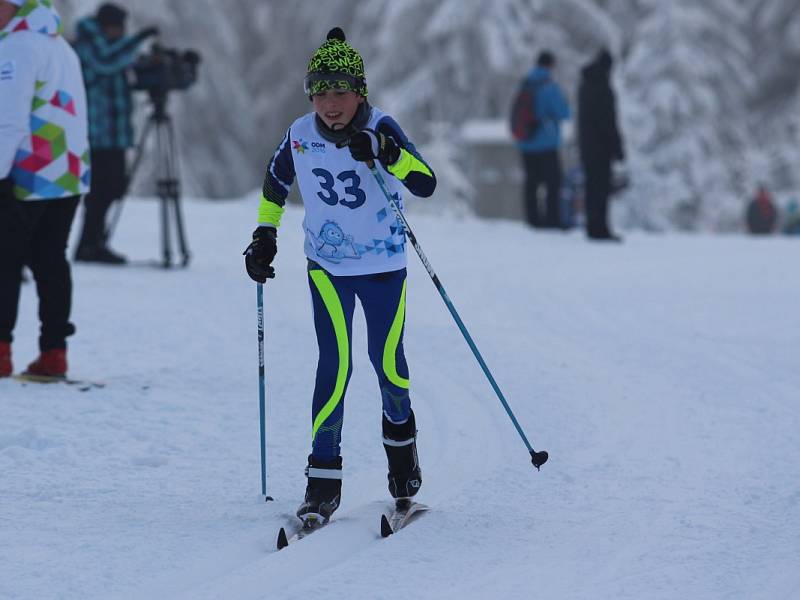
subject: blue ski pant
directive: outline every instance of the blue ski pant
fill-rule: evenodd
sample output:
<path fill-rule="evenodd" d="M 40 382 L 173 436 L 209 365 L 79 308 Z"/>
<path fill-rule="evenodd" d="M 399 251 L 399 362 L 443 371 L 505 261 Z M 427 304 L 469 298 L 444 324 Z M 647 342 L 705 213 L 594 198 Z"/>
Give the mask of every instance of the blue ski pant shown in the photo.
<path fill-rule="evenodd" d="M 312 408 L 312 455 L 319 460 L 329 460 L 340 455 L 345 393 L 352 371 L 352 321 L 357 297 L 362 305 L 367 325 L 369 357 L 377 375 L 384 414 L 395 423 L 404 422 L 410 416 L 409 375 L 402 342 L 404 330 L 406 286 L 406 269 L 382 273 L 358 276 L 334 276 L 310 261 L 308 274 L 319 354 Z"/>

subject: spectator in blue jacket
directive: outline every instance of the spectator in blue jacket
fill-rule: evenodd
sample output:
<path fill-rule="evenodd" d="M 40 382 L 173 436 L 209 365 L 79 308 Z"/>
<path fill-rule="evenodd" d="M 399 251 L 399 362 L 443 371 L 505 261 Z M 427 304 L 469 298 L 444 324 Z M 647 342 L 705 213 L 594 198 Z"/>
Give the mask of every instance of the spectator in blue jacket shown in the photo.
<path fill-rule="evenodd" d="M 535 91 L 534 98 L 534 113 L 538 125 L 532 136 L 516 143 L 521 153 L 526 175 L 524 194 L 527 221 L 531 226 L 539 228 L 558 228 L 562 226 L 560 218 L 559 202 L 562 179 L 562 167 L 559 152 L 561 146 L 560 123 L 570 118 L 569 106 L 560 88 L 552 79 L 552 73 L 556 64 L 555 56 L 548 50 L 540 52 L 536 66 L 527 77 Z M 546 189 L 546 200 L 544 210 L 539 204 L 538 191 L 543 184 Z"/>
<path fill-rule="evenodd" d="M 133 64 L 137 50 L 145 39 L 158 33 L 155 28 L 146 28 L 133 37 L 125 35 L 126 10 L 109 2 L 99 8 L 95 16 L 82 19 L 77 26 L 76 51 L 80 59 L 88 97 L 91 155 L 94 167 L 91 191 L 85 198 L 85 208 L 83 230 L 75 256 L 76 261 L 122 264 L 126 259 L 107 247 L 105 218 L 110 205 L 124 195 L 127 187 L 125 151 L 134 144 L 132 121 L 133 102 L 126 72 Z"/>

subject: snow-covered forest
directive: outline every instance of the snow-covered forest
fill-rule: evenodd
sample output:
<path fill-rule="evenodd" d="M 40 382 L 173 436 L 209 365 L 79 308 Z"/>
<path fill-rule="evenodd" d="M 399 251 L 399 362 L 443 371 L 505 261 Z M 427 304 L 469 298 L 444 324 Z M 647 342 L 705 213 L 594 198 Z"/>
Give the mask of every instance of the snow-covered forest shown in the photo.
<path fill-rule="evenodd" d="M 667 3 L 654 0 L 493 0 L 385 0 L 353 1 L 175 0 L 168 2 L 128 0 L 132 29 L 157 23 L 165 45 L 197 48 L 203 55 L 201 79 L 195 88 L 172 98 L 171 105 L 180 130 L 185 179 L 190 192 L 206 197 L 237 197 L 260 186 L 264 164 L 290 120 L 308 109 L 301 83 L 308 57 L 331 26 L 342 25 L 354 46 L 364 55 L 372 102 L 394 113 L 419 145 L 451 150 L 436 153 L 437 171 L 453 180 L 464 176 L 465 157 L 459 139 L 461 125 L 472 119 L 505 119 L 515 86 L 541 48 L 551 48 L 559 58 L 557 79 L 574 100 L 580 68 L 602 47 L 609 47 L 617 59 L 615 80 L 632 184 L 625 194 L 629 226 L 714 231 L 739 229 L 744 203 L 759 182 L 768 184 L 782 204 L 800 185 L 800 122 L 797 68 L 800 63 L 800 5 L 794 0 L 675 0 Z M 98 0 L 60 0 L 69 33 L 77 18 L 95 10 Z"/>

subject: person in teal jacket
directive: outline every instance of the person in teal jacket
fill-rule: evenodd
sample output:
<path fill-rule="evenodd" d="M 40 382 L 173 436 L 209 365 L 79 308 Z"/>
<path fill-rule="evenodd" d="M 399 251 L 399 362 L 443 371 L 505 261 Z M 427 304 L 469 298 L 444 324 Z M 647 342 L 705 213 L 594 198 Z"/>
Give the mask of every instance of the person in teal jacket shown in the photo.
<path fill-rule="evenodd" d="M 570 107 L 559 86 L 552 80 L 552 73 L 556 64 L 555 56 L 549 51 L 544 50 L 538 57 L 536 67 L 528 74 L 527 79 L 534 90 L 534 112 L 538 125 L 531 136 L 518 142 L 517 146 L 521 154 L 526 176 L 524 191 L 524 204 L 528 224 L 537 228 L 558 228 L 562 226 L 559 208 L 559 199 L 563 174 L 559 153 L 561 145 L 560 123 L 570 118 Z M 544 209 L 540 206 L 538 196 L 539 188 L 544 185 L 546 189 L 546 199 Z"/>
<path fill-rule="evenodd" d="M 134 145 L 132 90 L 128 78 L 139 48 L 146 39 L 158 33 L 155 27 L 146 28 L 132 36 L 126 35 L 127 10 L 112 3 L 103 3 L 94 16 L 81 19 L 76 26 L 77 38 L 74 47 L 80 59 L 87 92 L 91 157 L 96 169 L 91 191 L 84 199 L 85 210 L 82 231 L 75 254 L 75 261 L 120 264 L 126 262 L 125 258 L 108 248 L 106 236 L 106 215 L 111 205 L 125 195 L 127 186 L 126 150 Z"/>

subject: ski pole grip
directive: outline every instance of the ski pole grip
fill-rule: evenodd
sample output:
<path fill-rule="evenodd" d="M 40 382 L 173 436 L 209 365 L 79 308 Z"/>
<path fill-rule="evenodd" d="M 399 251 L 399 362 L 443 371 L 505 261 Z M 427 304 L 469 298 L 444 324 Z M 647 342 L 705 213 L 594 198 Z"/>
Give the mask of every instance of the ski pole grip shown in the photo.
<path fill-rule="evenodd" d="M 350 141 L 350 137 L 336 143 L 336 148 L 340 149 L 349 146 Z M 374 169 L 375 165 L 374 160 L 369 160 L 365 162 L 370 169 Z"/>

